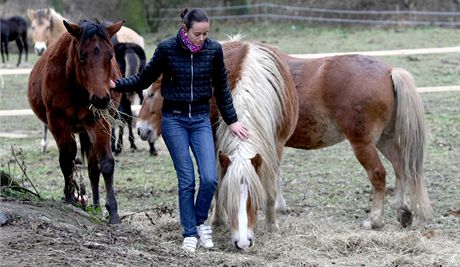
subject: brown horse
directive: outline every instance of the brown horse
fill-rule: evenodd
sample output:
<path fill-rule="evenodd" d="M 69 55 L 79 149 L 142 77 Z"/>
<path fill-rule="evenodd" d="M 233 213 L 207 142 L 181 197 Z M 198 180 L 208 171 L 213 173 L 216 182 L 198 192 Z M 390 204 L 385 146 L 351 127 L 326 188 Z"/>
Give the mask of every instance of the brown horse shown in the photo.
<path fill-rule="evenodd" d="M 27 13 L 31 21 L 31 28 L 33 33 L 32 38 L 34 42 L 34 48 L 37 54 L 40 56 L 44 53 L 49 46 L 53 44 L 67 31 L 63 23 L 64 18 L 52 8 L 45 8 L 36 10 L 28 9 Z M 143 50 L 144 46 L 144 38 L 138 34 L 133 30 L 123 25 L 120 30 L 112 37 L 112 42 L 115 47 L 119 44 L 136 44 Z M 116 56 L 123 56 L 122 60 L 143 60 L 137 55 L 140 53 L 116 53 Z M 44 152 L 46 151 L 47 143 L 47 128 L 45 124 L 43 139 L 41 143 Z M 123 66 L 129 65 L 129 62 L 124 62 Z M 123 47 L 122 45 L 118 47 Z"/>
<path fill-rule="evenodd" d="M 115 111 L 121 95 L 109 89 L 109 80 L 119 78 L 121 74 L 115 59 L 111 38 L 121 27 L 124 21 L 107 26 L 86 21 L 75 24 L 63 21 L 68 33 L 62 35 L 55 45 L 49 48 L 36 63 L 33 68 L 29 78 L 29 84 L 28 97 L 30 105 L 35 114 L 48 126 L 56 141 L 59 152 L 59 161 L 65 183 L 64 190 L 65 202 L 75 204 L 75 185 L 73 174 L 75 166 L 76 148 L 74 133 L 84 133 L 89 136 L 90 144 L 88 159 L 88 169 L 93 195 L 93 204 L 95 208 L 100 207 L 99 192 L 99 177 L 101 172 L 105 180 L 106 190 L 106 206 L 109 212 L 109 223 L 120 223 L 113 184 L 114 161 L 110 147 L 110 132 L 111 124 L 107 119 L 108 107 Z"/>
<path fill-rule="evenodd" d="M 423 168 L 425 137 L 424 110 L 412 76 L 406 70 L 392 67 L 373 57 L 358 55 L 349 55 L 311 59 L 301 59 L 282 54 L 288 65 L 296 86 L 299 98 L 299 120 L 295 131 L 286 145 L 291 147 L 305 149 L 319 149 L 348 140 L 352 147 L 356 157 L 367 172 L 373 191 L 370 216 L 361 224 L 366 228 L 376 229 L 384 226 L 383 210 L 386 182 L 386 171 L 378 155 L 379 150 L 391 163 L 396 174 L 395 194 L 392 206 L 396 211 L 398 221 L 404 228 L 412 223 L 412 214 L 405 198 L 406 193 L 411 197 L 412 207 L 416 209 L 423 218 L 431 220 L 433 213 L 425 186 Z"/>

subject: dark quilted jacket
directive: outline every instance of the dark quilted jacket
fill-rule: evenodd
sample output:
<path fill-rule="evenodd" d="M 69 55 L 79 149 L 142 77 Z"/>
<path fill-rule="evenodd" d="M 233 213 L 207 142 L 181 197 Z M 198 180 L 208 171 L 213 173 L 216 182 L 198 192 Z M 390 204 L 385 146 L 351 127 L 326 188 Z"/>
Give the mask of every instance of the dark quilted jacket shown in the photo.
<path fill-rule="evenodd" d="M 159 78 L 162 73 L 162 79 L 161 92 L 164 99 L 162 111 L 170 113 L 191 115 L 205 113 L 209 113 L 209 100 L 213 94 L 213 88 L 219 110 L 225 122 L 229 124 L 237 121 L 237 116 L 233 106 L 231 93 L 228 88 L 226 71 L 223 59 L 223 54 L 222 47 L 217 41 L 207 38 L 202 49 L 197 53 L 192 54 L 189 49 L 185 46 L 179 36 L 177 35 L 159 43 L 151 59 L 141 72 L 136 75 L 121 79 L 116 81 L 116 91 L 125 92 L 135 91 L 138 88 L 146 88 Z"/>

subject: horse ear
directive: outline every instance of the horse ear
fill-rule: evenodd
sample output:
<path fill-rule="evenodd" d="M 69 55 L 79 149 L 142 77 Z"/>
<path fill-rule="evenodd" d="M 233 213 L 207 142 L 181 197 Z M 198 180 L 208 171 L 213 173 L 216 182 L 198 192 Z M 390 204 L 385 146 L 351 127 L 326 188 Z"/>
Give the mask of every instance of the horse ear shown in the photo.
<path fill-rule="evenodd" d="M 35 11 L 31 9 L 27 9 L 27 13 L 29 18 L 31 19 L 29 20 L 33 20 L 35 15 Z"/>
<path fill-rule="evenodd" d="M 251 162 L 255 169 L 258 174 L 259 167 L 261 166 L 262 162 L 262 157 L 257 153 L 252 159 L 251 157 Z"/>
<path fill-rule="evenodd" d="M 111 37 L 117 33 L 123 25 L 124 24 L 126 20 L 122 19 L 124 20 L 122 20 L 111 25 L 107 27 L 107 30 L 110 36 Z"/>
<path fill-rule="evenodd" d="M 80 34 L 80 26 L 76 24 L 68 22 L 65 20 L 63 20 L 64 25 L 69 33 L 73 36 L 77 38 L 79 38 Z"/>

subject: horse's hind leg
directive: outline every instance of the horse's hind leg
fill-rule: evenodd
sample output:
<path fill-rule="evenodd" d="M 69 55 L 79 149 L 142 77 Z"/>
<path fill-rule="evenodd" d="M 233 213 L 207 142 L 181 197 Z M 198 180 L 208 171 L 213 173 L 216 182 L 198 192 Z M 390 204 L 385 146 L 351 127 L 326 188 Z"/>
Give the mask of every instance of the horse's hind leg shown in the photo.
<path fill-rule="evenodd" d="M 115 153 L 117 155 L 122 152 L 123 146 L 123 139 L 124 131 L 124 127 L 122 124 L 119 128 L 119 132 L 118 139 L 116 146 Z"/>
<path fill-rule="evenodd" d="M 23 51 L 23 45 L 21 40 L 19 37 L 16 39 L 16 43 L 18 47 L 19 51 L 19 55 L 17 65 L 18 66 L 20 65 L 22 53 Z"/>
<path fill-rule="evenodd" d="M 413 216 L 407 203 L 405 197 L 406 193 L 404 189 L 404 185 L 402 179 L 402 167 L 398 158 L 398 152 L 397 146 L 393 144 L 392 139 L 385 141 L 380 141 L 377 145 L 379 149 L 382 153 L 391 163 L 393 167 L 395 174 L 395 186 L 393 194 L 393 200 L 390 206 L 396 210 L 396 216 L 398 220 L 402 227 L 406 227 L 411 225 L 412 223 Z"/>
<path fill-rule="evenodd" d="M 278 231 L 279 229 L 278 225 L 276 221 L 276 211 L 275 207 L 276 199 L 276 195 L 275 198 L 268 196 L 266 205 L 265 212 L 266 226 L 268 231 L 271 232 Z"/>
<path fill-rule="evenodd" d="M 384 204 L 386 171 L 379 158 L 378 153 L 374 145 L 370 143 L 365 144 L 351 143 L 356 157 L 361 164 L 366 170 L 373 189 L 372 192 L 373 196 L 369 218 L 362 222 L 362 226 L 367 229 L 376 229 L 384 227 L 384 210 L 383 208 Z"/>
<path fill-rule="evenodd" d="M 276 211 L 281 213 L 286 211 L 286 204 L 282 191 L 282 179 L 279 175 L 277 178 L 277 195 L 276 199 L 275 208 Z"/>
<path fill-rule="evenodd" d="M 25 54 L 25 60 L 27 63 L 28 59 L 28 47 L 27 36 L 27 32 L 23 32 L 21 36 L 22 42 L 24 46 Z"/>
<path fill-rule="evenodd" d="M 128 127 L 129 135 L 129 139 L 130 145 L 132 150 L 137 150 L 137 146 L 135 145 L 135 141 L 133 132 L 132 121 L 132 114 L 131 112 L 131 117 L 128 116 L 126 119 L 126 122 Z"/>
<path fill-rule="evenodd" d="M 48 144 L 47 137 L 48 128 L 46 124 L 44 124 L 44 127 L 43 138 L 41 142 L 42 148 L 43 153 L 46 153 L 47 145 Z"/>
<path fill-rule="evenodd" d="M 0 47 L 0 51 L 2 59 L 2 63 L 5 63 L 4 50 L 4 44 L 3 40 L 1 40 Z"/>

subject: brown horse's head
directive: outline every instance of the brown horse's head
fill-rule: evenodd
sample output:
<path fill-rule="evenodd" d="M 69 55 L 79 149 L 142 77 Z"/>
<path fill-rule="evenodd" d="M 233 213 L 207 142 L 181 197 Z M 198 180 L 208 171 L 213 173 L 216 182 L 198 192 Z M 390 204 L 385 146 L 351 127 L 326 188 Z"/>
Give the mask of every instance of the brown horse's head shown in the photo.
<path fill-rule="evenodd" d="M 232 235 L 232 242 L 236 248 L 246 251 L 254 245 L 254 231 L 256 224 L 257 210 L 264 209 L 265 195 L 264 190 L 261 185 L 259 173 L 262 162 L 262 157 L 258 154 L 249 159 L 243 159 L 239 157 L 232 158 L 219 150 L 219 160 L 221 175 L 219 198 L 220 204 L 224 209 L 227 214 Z"/>
<path fill-rule="evenodd" d="M 111 42 L 111 38 L 121 27 L 125 20 L 110 25 L 106 27 L 102 24 L 86 21 L 82 21 L 78 24 L 70 23 L 64 20 L 64 24 L 67 30 L 73 37 L 71 44 L 69 57 L 70 59 L 67 63 L 67 69 L 75 69 L 75 80 L 78 87 L 84 88 L 88 92 L 90 104 L 99 109 L 103 109 L 108 107 L 110 100 L 110 92 L 109 81 L 114 78 L 114 72 L 119 69 L 113 66 L 116 65 L 114 57 L 114 50 Z"/>
<path fill-rule="evenodd" d="M 148 90 L 148 94 L 147 98 L 144 98 L 141 109 L 140 109 L 136 126 L 138 133 L 142 140 L 147 141 L 150 143 L 154 143 L 158 138 L 161 134 L 161 118 L 162 116 L 161 109 L 163 98 L 160 93 L 161 81 L 159 78 Z"/>

